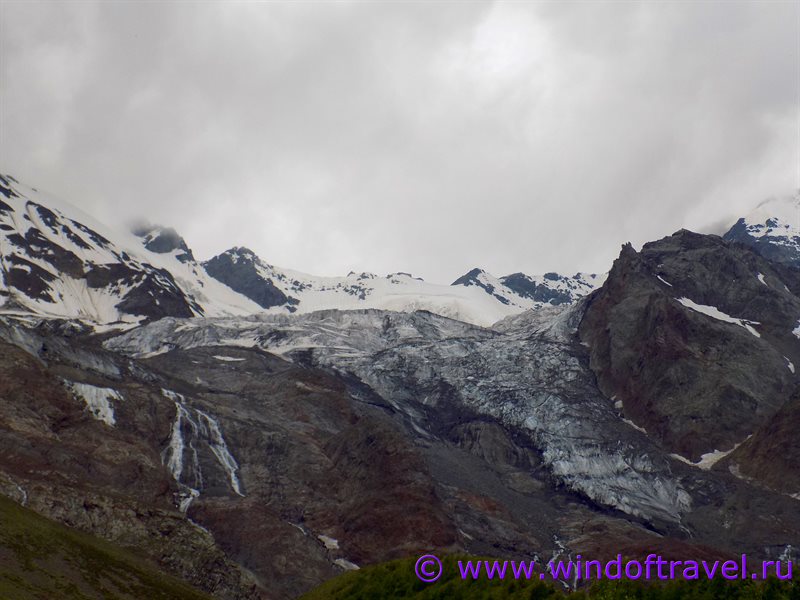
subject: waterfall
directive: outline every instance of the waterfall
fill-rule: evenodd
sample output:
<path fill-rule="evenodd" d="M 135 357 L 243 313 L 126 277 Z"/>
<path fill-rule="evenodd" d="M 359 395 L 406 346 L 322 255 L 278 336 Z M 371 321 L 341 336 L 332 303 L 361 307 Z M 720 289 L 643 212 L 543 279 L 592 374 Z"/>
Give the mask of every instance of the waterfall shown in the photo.
<path fill-rule="evenodd" d="M 204 479 L 200 461 L 200 454 L 204 449 L 208 449 L 226 474 L 229 485 L 233 492 L 240 496 L 244 496 L 237 473 L 239 466 L 229 449 L 216 418 L 205 412 L 187 405 L 185 396 L 162 388 L 162 394 L 175 403 L 176 411 L 168 444 L 162 453 L 162 461 L 178 484 L 180 489 L 178 504 L 181 511 L 186 512 L 194 499 L 198 497 L 204 488 Z"/>

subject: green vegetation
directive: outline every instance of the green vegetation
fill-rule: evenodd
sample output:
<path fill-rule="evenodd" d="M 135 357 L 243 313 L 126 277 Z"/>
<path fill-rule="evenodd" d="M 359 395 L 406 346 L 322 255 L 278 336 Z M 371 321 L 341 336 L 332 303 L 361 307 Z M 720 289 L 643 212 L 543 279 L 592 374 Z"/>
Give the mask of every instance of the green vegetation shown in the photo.
<path fill-rule="evenodd" d="M 539 581 L 537 573 L 534 581 L 515 581 L 511 576 L 505 580 L 487 580 L 484 576 L 477 580 L 461 580 L 457 560 L 479 560 L 475 557 L 451 556 L 443 559 L 443 574 L 438 581 L 428 584 L 419 581 L 414 572 L 415 558 L 394 561 L 343 574 L 303 596 L 301 600 L 374 600 L 412 598 L 422 600 L 442 600 L 453 599 L 476 600 L 726 600 L 800 600 L 800 586 L 788 581 L 771 580 L 766 582 L 713 580 L 679 581 L 653 583 L 622 581 L 600 581 L 588 588 L 574 593 L 566 594 L 561 585 Z"/>
<path fill-rule="evenodd" d="M 181 581 L 162 572 L 130 551 L 51 521 L 0 495 L 0 596 L 3 600 L 60 599 L 68 600 L 89 599 L 206 600 L 210 598 Z"/>

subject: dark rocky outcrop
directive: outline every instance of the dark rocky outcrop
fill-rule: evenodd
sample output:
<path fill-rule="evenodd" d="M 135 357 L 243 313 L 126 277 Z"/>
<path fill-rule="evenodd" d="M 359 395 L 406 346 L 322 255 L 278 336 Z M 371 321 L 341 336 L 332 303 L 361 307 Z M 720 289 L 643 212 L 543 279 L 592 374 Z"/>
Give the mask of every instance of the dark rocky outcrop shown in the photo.
<path fill-rule="evenodd" d="M 473 285 L 483 289 L 489 294 L 504 304 L 509 304 L 509 300 L 500 294 L 496 293 L 496 289 L 494 285 L 483 280 L 481 276 L 485 274 L 484 270 L 477 268 L 475 268 L 454 281 L 451 285 L 454 286 L 464 286 L 468 287 Z"/>
<path fill-rule="evenodd" d="M 511 303 L 512 292 L 518 296 L 541 304 L 560 305 L 572 304 L 581 297 L 588 293 L 597 285 L 594 281 L 597 275 L 583 275 L 579 273 L 571 277 L 560 275 L 554 272 L 549 272 L 539 277 L 532 277 L 520 272 L 504 276 L 496 279 L 481 269 L 475 268 L 456 280 L 450 285 L 457 286 L 478 286 L 502 303 L 507 305 Z M 494 280 L 497 285 L 490 282 Z"/>
<path fill-rule="evenodd" d="M 174 228 L 153 226 L 148 224 L 133 227 L 133 233 L 142 238 L 144 247 L 153 252 L 161 254 L 169 253 L 178 250 L 176 254 L 176 258 L 183 263 L 194 262 L 195 259 L 191 250 L 183 239 Z"/>
<path fill-rule="evenodd" d="M 253 252 L 246 248 L 234 248 L 203 263 L 205 269 L 211 276 L 255 302 L 264 309 L 291 303 L 289 298 L 269 279 L 262 276 L 257 269 L 258 258 Z"/>
<path fill-rule="evenodd" d="M 639 254 L 629 245 L 624 246 L 604 286 L 590 297 L 580 328 L 580 339 L 589 346 L 591 366 L 604 393 L 622 403 L 625 414 L 668 448 L 695 461 L 708 452 L 731 449 L 759 425 L 767 422 L 791 396 L 797 381 L 788 361 L 800 362 L 800 346 L 792 332 L 800 315 L 800 300 L 788 289 L 798 286 L 796 273 L 772 264 L 748 248 L 718 238 L 683 231 L 644 246 Z M 710 317 L 679 303 L 679 298 L 688 298 L 697 305 L 711 306 L 728 315 L 755 323 L 748 328 Z"/>
<path fill-rule="evenodd" d="M 502 283 L 521 296 L 540 302 L 556 305 L 570 303 L 576 300 L 574 296 L 565 291 L 551 288 L 545 285 L 536 282 L 526 275 L 522 273 L 515 273 L 501 278 Z M 561 277 L 553 273 L 546 273 L 543 278 L 553 281 L 557 281 Z"/>

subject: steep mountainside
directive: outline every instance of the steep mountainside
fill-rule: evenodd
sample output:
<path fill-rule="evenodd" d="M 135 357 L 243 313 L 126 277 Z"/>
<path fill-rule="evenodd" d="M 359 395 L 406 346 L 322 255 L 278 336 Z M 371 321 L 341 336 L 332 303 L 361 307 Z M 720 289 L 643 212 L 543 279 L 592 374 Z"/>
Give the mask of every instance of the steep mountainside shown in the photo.
<path fill-rule="evenodd" d="M 625 415 L 671 451 L 692 462 L 709 465 L 748 440 L 757 429 L 780 417 L 779 412 L 796 392 L 798 380 L 795 365 L 800 363 L 800 346 L 797 335 L 800 312 L 800 272 L 779 263 L 772 263 L 750 248 L 682 230 L 671 237 L 645 245 L 639 253 L 626 246 L 612 268 L 605 286 L 590 298 L 580 328 L 581 339 L 589 346 L 592 368 L 604 393 L 618 402 Z"/>
<path fill-rule="evenodd" d="M 160 571 L 150 562 L 143 560 L 140 555 L 49 520 L 5 497 L 0 496 L 0 597 L 9 600 L 18 600 L 30 598 L 50 598 L 62 600 L 105 600 L 112 597 L 121 600 L 211 600 L 212 597 L 195 590 L 183 582 Z"/>
<path fill-rule="evenodd" d="M 7 314 L 28 314 L 79 319 L 96 324 L 132 324 L 165 316 L 186 317 L 201 315 L 245 315 L 260 310 L 256 304 L 210 277 L 192 258 L 191 252 L 175 233 L 164 230 L 139 231 L 143 237 L 112 231 L 68 204 L 18 183 L 13 178 L 0 176 L 0 311 Z"/>

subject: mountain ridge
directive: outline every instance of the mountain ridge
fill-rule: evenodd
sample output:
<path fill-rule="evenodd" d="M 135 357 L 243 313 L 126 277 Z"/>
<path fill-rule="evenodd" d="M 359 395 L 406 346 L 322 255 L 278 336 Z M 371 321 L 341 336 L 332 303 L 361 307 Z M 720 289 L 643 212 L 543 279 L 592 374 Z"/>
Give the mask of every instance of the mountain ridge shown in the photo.
<path fill-rule="evenodd" d="M 577 275 L 572 278 L 551 274 L 537 278 L 520 274 L 498 279 L 482 271 L 477 278 L 460 277 L 452 286 L 433 284 L 400 272 L 381 277 L 366 273 L 351 273 L 344 277 L 320 277 L 270 265 L 246 248 L 234 247 L 202 263 L 196 260 L 190 247 L 175 229 L 146 223 L 136 224 L 130 233 L 116 231 L 92 219 L 73 206 L 18 182 L 12 176 L 0 176 L 0 285 L 0 310 L 55 317 L 80 318 L 102 325 L 125 327 L 162 317 L 229 316 L 274 312 L 289 313 L 329 309 L 377 308 L 398 311 L 428 310 L 442 315 L 487 326 L 507 316 L 544 305 L 573 302 L 599 285 L 603 277 Z M 494 281 L 494 285 L 473 285 L 479 278 Z"/>

